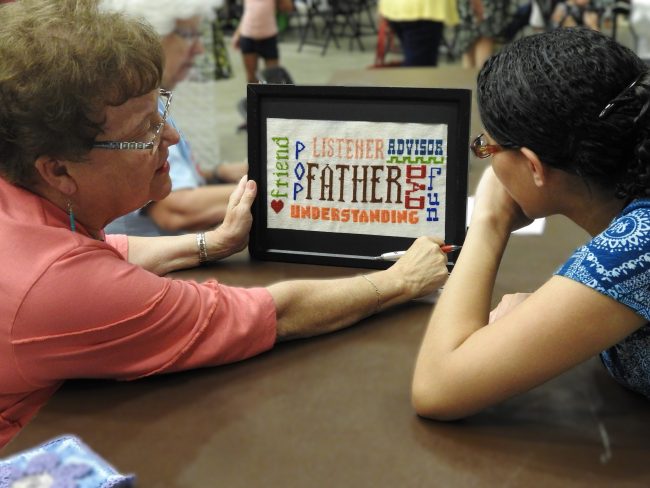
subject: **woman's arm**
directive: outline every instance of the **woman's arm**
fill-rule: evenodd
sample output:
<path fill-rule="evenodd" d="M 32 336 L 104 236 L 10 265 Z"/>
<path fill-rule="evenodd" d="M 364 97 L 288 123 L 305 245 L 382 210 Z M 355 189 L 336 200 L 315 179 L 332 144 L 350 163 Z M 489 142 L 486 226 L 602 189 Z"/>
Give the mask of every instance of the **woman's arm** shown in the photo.
<path fill-rule="evenodd" d="M 488 325 L 491 296 L 498 267 L 511 230 L 521 224 L 523 216 L 504 190 L 489 169 L 480 183 L 473 216 L 462 251 L 432 315 L 418 355 L 412 386 L 412 401 L 419 415 L 439 419 L 452 419 L 466 416 L 540 384 L 600 352 L 620 340 L 645 323 L 644 319 L 625 306 L 581 284 L 563 277 L 554 277 L 510 312 Z"/>
<path fill-rule="evenodd" d="M 128 237 L 128 261 L 138 265 L 158 275 L 164 275 L 175 270 L 193 267 L 199 264 L 198 248 L 195 233 L 178 236 L 152 237 Z M 252 217 L 250 209 L 256 194 L 256 183 L 243 177 L 233 191 L 230 196 L 225 217 L 222 224 L 214 230 L 205 233 L 209 260 L 216 260 L 224 258 L 241 250 L 247 245 L 250 228 L 252 224 Z"/>
<path fill-rule="evenodd" d="M 443 285 L 448 276 L 446 264 L 447 258 L 440 248 L 441 241 L 427 237 L 417 239 L 402 258 L 388 269 L 363 276 L 329 280 L 308 280 L 283 282 L 267 287 L 276 306 L 277 341 L 322 334 L 350 325 L 375 312 L 433 292 Z M 162 276 L 177 269 L 198 265 L 198 253 L 195 234 L 181 236 L 148 238 L 142 237 L 129 237 L 128 260 Z M 252 220 L 250 209 L 256 193 L 255 183 L 244 176 L 231 196 L 225 220 L 221 226 L 206 234 L 209 259 L 220 259 L 240 250 L 246 245 Z"/>
<path fill-rule="evenodd" d="M 373 313 L 435 291 L 445 283 L 448 275 L 446 266 L 447 257 L 439 248 L 440 241 L 425 237 L 418 238 L 405 255 L 389 269 L 362 276 L 341 279 L 292 281 L 275 284 L 268 287 L 276 306 L 277 328 L 277 340 L 280 341 L 311 336 L 333 331 L 352 324 Z"/>

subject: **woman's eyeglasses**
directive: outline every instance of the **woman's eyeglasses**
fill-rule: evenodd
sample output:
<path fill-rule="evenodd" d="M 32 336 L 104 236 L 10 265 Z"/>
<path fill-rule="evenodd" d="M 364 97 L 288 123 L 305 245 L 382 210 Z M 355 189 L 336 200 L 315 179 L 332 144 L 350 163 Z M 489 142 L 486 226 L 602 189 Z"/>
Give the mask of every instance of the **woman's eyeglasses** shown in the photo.
<path fill-rule="evenodd" d="M 475 156 L 481 159 L 485 159 L 494 154 L 507 149 L 515 149 L 519 147 L 515 146 L 508 146 L 496 144 L 488 144 L 485 138 L 483 132 L 470 144 L 470 148 Z"/>
<path fill-rule="evenodd" d="M 172 92 L 164 89 L 160 89 L 159 94 L 162 102 L 159 102 L 159 109 L 162 119 L 153 129 L 154 133 L 151 141 L 147 142 L 121 141 L 101 141 L 95 142 L 91 147 L 96 148 L 114 150 L 149 150 L 151 154 L 155 153 L 161 141 L 163 131 L 169 111 L 172 98 Z"/>
<path fill-rule="evenodd" d="M 197 31 L 180 29 L 176 29 L 172 32 L 184 40 L 189 44 L 193 45 L 197 42 L 202 38 L 202 33 Z"/>

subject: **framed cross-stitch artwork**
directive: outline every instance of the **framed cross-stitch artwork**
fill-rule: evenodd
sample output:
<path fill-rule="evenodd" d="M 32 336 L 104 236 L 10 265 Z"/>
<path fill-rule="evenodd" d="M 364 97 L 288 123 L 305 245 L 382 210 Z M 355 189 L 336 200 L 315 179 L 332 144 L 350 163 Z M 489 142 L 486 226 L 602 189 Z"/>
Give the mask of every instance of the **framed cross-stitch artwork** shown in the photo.
<path fill-rule="evenodd" d="M 254 259 L 382 269 L 392 264 L 375 258 L 384 253 L 407 249 L 416 238 L 422 235 L 438 236 L 451 244 L 462 244 L 466 228 L 468 153 L 471 91 L 461 89 L 314 86 L 251 84 L 248 88 L 248 106 L 247 110 L 249 177 L 258 183 L 258 194 L 252 210 L 254 220 L 248 249 Z M 449 257 L 452 264 L 455 257 L 453 252 Z"/>

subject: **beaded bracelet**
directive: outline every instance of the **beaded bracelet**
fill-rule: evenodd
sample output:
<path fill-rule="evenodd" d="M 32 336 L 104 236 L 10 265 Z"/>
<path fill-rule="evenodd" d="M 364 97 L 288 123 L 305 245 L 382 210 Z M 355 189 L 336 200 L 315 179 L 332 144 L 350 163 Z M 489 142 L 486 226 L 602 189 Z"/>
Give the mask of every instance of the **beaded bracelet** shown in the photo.
<path fill-rule="evenodd" d="M 362 275 L 360 276 L 369 282 L 374 289 L 376 296 L 377 301 L 376 304 L 375 308 L 372 313 L 374 314 L 375 313 L 379 311 L 381 304 L 382 295 L 375 283 L 366 275 Z"/>
<path fill-rule="evenodd" d="M 208 257 L 206 241 L 205 235 L 204 231 L 196 234 L 196 240 L 198 248 L 199 261 L 199 265 L 205 265 L 208 261 Z"/>

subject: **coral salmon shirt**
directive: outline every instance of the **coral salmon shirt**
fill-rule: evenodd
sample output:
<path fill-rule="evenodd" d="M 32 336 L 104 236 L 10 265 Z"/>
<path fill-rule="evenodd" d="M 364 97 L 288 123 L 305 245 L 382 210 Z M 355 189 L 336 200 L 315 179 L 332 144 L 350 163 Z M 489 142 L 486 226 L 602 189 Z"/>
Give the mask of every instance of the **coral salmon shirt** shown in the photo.
<path fill-rule="evenodd" d="M 150 375 L 233 362 L 253 356 L 272 347 L 276 338 L 275 306 L 269 292 L 263 288 L 244 289 L 224 286 L 213 280 L 203 283 L 160 277 L 126 261 L 129 245 L 125 235 L 108 235 L 105 242 L 91 238 L 80 224 L 72 233 L 66 212 L 46 200 L 0 178 L 0 327 L 0 447 L 4 446 L 37 412 L 66 378 L 107 378 L 130 380 Z"/>

